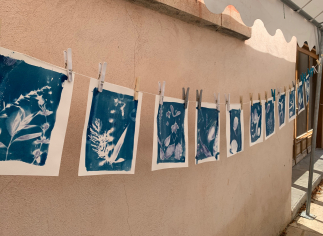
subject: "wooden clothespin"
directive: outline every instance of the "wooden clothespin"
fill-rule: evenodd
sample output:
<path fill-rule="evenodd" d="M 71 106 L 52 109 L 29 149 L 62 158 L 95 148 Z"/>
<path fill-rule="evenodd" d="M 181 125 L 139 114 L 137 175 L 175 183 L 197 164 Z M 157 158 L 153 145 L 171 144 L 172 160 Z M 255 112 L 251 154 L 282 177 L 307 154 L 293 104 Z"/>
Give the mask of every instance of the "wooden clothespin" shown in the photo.
<path fill-rule="evenodd" d="M 313 66 L 314 67 L 313 65 L 309 71 L 310 72 L 309 75 L 310 77 L 313 76 L 314 70 Z"/>
<path fill-rule="evenodd" d="M 203 90 L 200 90 L 200 94 L 198 90 L 196 90 L 196 100 L 198 103 L 198 109 L 200 110 L 201 109 L 202 95 Z"/>
<path fill-rule="evenodd" d="M 159 88 L 159 93 L 160 97 L 159 102 L 160 105 L 163 105 L 164 94 L 165 90 L 165 83 L 167 82 L 163 81 L 163 85 L 161 88 L 161 84 L 162 83 L 158 82 Z"/>
<path fill-rule="evenodd" d="M 266 90 L 265 92 L 265 97 L 266 103 L 268 103 L 267 92 Z"/>
<path fill-rule="evenodd" d="M 254 94 L 250 93 L 250 98 L 251 106 L 253 106 L 253 95 Z"/>
<path fill-rule="evenodd" d="M 261 99 L 261 95 L 262 94 L 258 93 L 258 99 L 261 106 L 262 104 Z"/>
<path fill-rule="evenodd" d="M 289 89 L 291 92 L 291 85 L 289 85 Z"/>
<path fill-rule="evenodd" d="M 182 88 L 182 97 L 184 101 L 184 106 L 186 110 L 188 106 L 189 91 L 189 86 L 186 91 L 186 94 L 185 92 L 185 88 Z"/>
<path fill-rule="evenodd" d="M 67 70 L 68 81 L 71 82 L 72 82 L 73 78 L 72 63 L 72 52 L 71 48 L 68 48 L 67 51 L 65 49 L 64 53 L 65 67 Z"/>
<path fill-rule="evenodd" d="M 313 72 L 314 70 L 316 74 L 317 73 L 319 72 L 317 71 L 315 66 L 312 66 Z"/>
<path fill-rule="evenodd" d="M 280 99 L 281 93 L 281 88 L 277 88 L 277 94 L 279 99 Z"/>
<path fill-rule="evenodd" d="M 316 61 L 318 66 L 322 65 L 321 64 L 320 60 L 318 58 Z"/>
<path fill-rule="evenodd" d="M 295 89 L 296 85 L 294 81 L 292 81 L 292 85 L 295 91 L 296 91 L 296 87 Z"/>
<path fill-rule="evenodd" d="M 284 92 L 286 96 L 286 86 L 284 86 Z"/>
<path fill-rule="evenodd" d="M 137 76 L 135 79 L 134 94 L 134 100 L 137 101 L 138 99 L 138 95 L 140 84 L 140 77 L 138 78 Z"/>
<path fill-rule="evenodd" d="M 240 96 L 241 111 L 242 109 L 243 111 L 243 96 Z"/>
<path fill-rule="evenodd" d="M 220 94 L 219 92 L 217 97 L 215 92 L 214 95 L 216 105 L 216 109 L 220 112 Z"/>
<path fill-rule="evenodd" d="M 98 92 L 102 92 L 104 83 L 106 70 L 107 64 L 105 61 L 102 65 L 102 63 L 99 63 L 99 69 L 98 84 Z"/>
<path fill-rule="evenodd" d="M 271 92 L 273 99 L 274 102 L 276 99 L 276 95 L 275 97 L 276 91 L 276 89 L 272 90 L 274 89 L 271 89 Z"/>
<path fill-rule="evenodd" d="M 224 93 L 226 105 L 227 106 L 227 110 L 230 111 L 230 94 L 227 95 L 225 94 Z"/>

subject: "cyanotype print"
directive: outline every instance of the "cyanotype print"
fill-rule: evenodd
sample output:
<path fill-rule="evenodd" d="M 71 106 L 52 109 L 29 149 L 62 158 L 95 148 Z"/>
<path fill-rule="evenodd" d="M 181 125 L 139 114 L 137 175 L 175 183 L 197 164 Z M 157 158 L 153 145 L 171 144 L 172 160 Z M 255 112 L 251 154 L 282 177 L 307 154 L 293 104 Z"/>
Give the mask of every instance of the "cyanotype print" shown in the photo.
<path fill-rule="evenodd" d="M 243 110 L 241 110 L 241 105 L 239 104 L 230 104 L 230 111 L 226 110 L 226 122 L 227 148 L 227 156 L 229 157 L 242 151 L 243 151 L 244 137 L 244 133 L 243 114 Z"/>
<path fill-rule="evenodd" d="M 305 95 L 306 99 L 306 104 L 310 103 L 309 102 L 310 94 L 310 78 L 309 74 L 306 78 L 305 76 L 305 88 L 306 94 L 305 93 L 306 97 Z"/>
<path fill-rule="evenodd" d="M 267 139 L 272 136 L 275 132 L 275 111 L 273 98 L 270 98 L 265 104 L 265 127 L 266 125 L 265 139 Z"/>
<path fill-rule="evenodd" d="M 186 110 L 182 101 L 182 100 L 164 97 L 163 104 L 159 104 L 159 96 L 156 96 L 155 108 L 154 135 L 154 147 L 152 171 L 153 170 L 168 168 L 181 167 L 186 167 L 188 163 L 187 152 L 187 119 Z"/>
<path fill-rule="evenodd" d="M 305 109 L 304 98 L 304 93 L 303 86 L 302 82 L 299 82 L 299 85 L 297 89 L 298 93 L 297 92 L 298 104 L 298 115 Z"/>
<path fill-rule="evenodd" d="M 92 171 L 94 175 L 116 172 L 116 173 L 129 172 L 133 173 L 134 167 L 134 151 L 136 148 L 137 142 L 135 137 L 136 133 L 137 122 L 138 104 L 140 101 L 135 101 L 133 96 L 134 92 L 130 95 L 127 94 L 128 88 L 123 93 L 121 87 L 118 93 L 112 86 L 105 83 L 102 92 L 99 92 L 97 88 L 90 85 L 90 89 L 92 90 L 92 98 L 86 131 L 85 150 L 85 166 L 87 174 L 90 175 Z M 96 79 L 96 84 L 98 83 Z"/>
<path fill-rule="evenodd" d="M 250 106 L 250 129 L 249 140 L 250 146 L 252 146 L 263 141 L 263 108 L 262 104 L 258 101 L 253 101 L 253 105 Z"/>
<path fill-rule="evenodd" d="M 286 123 L 286 97 L 285 93 L 281 93 L 279 97 L 278 98 L 278 107 L 279 123 L 279 129 L 281 129 Z"/>
<path fill-rule="evenodd" d="M 295 92 L 294 88 L 293 88 L 289 90 L 288 95 L 288 114 L 289 122 L 295 119 L 296 115 L 296 99 Z"/>
<path fill-rule="evenodd" d="M 220 119 L 220 115 L 219 111 L 215 108 L 216 106 L 215 104 L 205 103 L 201 103 L 201 109 L 196 108 L 196 141 L 195 139 L 196 152 L 195 159 L 197 164 L 210 161 L 215 161 L 219 159 L 220 152 L 220 144 L 219 146 L 220 138 L 219 125 Z"/>
<path fill-rule="evenodd" d="M 24 56 L 20 54 L 14 55 L 22 58 L 21 60 L 6 56 L 0 55 L 0 165 L 4 162 L 8 162 L 14 165 L 19 162 L 34 166 L 46 166 L 49 153 L 49 147 L 52 141 L 51 139 L 52 133 L 57 121 L 56 119 L 64 84 L 68 83 L 66 74 L 61 73 L 30 64 L 23 60 Z M 32 168 L 26 167 L 30 169 L 30 173 L 25 172 L 17 173 L 12 169 L 12 173 L 17 174 L 46 175 L 46 172 L 42 172 L 32 171 Z M 57 156 L 58 162 L 60 162 L 60 156 Z M 58 174 L 58 170 L 54 170 L 53 172 Z M 54 175 L 49 172 L 48 175 Z"/>

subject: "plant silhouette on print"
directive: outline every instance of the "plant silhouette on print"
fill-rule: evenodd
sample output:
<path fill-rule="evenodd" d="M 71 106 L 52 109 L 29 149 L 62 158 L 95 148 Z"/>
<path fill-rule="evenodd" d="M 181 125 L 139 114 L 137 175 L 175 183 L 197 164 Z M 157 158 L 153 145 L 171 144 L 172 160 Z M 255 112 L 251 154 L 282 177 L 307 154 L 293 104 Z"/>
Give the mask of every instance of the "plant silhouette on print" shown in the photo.
<path fill-rule="evenodd" d="M 93 97 L 88 125 L 86 143 L 86 153 L 85 164 L 87 171 L 130 171 L 132 166 L 136 117 L 137 111 L 138 101 L 134 101 L 133 96 L 127 95 L 106 90 L 99 92 L 96 87 L 93 91 Z"/>
<path fill-rule="evenodd" d="M 214 157 L 215 160 L 217 160 L 220 153 L 219 152 L 219 112 L 217 109 L 201 107 L 201 109 L 197 109 L 198 114 L 197 121 L 197 140 L 196 163 L 201 160 L 211 157 Z"/>
<path fill-rule="evenodd" d="M 286 115 L 286 110 L 285 106 L 286 102 L 286 96 L 285 94 L 281 94 L 278 100 L 278 106 L 279 122 L 279 126 L 283 125 L 285 123 Z"/>
<path fill-rule="evenodd" d="M 241 122 L 241 109 L 232 109 L 229 111 L 230 115 L 230 153 L 233 154 L 237 153 L 241 151 L 242 151 L 242 141 Z"/>
<path fill-rule="evenodd" d="M 306 103 L 310 102 L 309 101 L 310 93 L 310 77 L 309 75 L 306 79 L 305 77 L 305 84 L 306 98 Z"/>
<path fill-rule="evenodd" d="M 157 163 L 180 163 L 185 162 L 185 139 L 184 128 L 185 110 L 184 105 L 179 103 L 173 102 L 165 102 L 164 100 L 163 105 L 159 105 L 157 119 L 157 139 L 158 143 L 157 156 Z"/>
<path fill-rule="evenodd" d="M 298 106 L 299 112 L 303 110 L 305 106 L 304 103 L 304 98 L 303 85 L 304 84 L 300 83 L 298 89 Z"/>
<path fill-rule="evenodd" d="M 296 106 L 295 97 L 295 90 L 291 90 L 289 94 L 289 118 L 293 118 L 291 117 L 295 116 L 296 113 L 296 109 L 295 104 Z"/>
<path fill-rule="evenodd" d="M 265 103 L 266 110 L 265 114 L 266 128 L 266 137 L 267 137 L 274 133 L 275 129 L 275 123 L 274 108 L 274 104 L 273 100 L 267 100 L 269 101 Z"/>
<path fill-rule="evenodd" d="M 66 75 L 56 72 L 27 64 L 22 60 L 18 60 L 3 56 L 0 56 L 0 110 L 0 161 L 21 161 L 29 164 L 42 166 L 46 164 L 47 155 L 50 142 L 51 133 L 56 121 L 56 114 L 60 101 L 62 91 L 64 84 L 67 79 Z"/>
<path fill-rule="evenodd" d="M 256 103 L 255 103 L 251 106 L 250 115 L 251 116 L 250 123 L 250 133 L 251 143 L 254 143 L 261 137 L 262 133 L 262 105 L 258 102 Z"/>

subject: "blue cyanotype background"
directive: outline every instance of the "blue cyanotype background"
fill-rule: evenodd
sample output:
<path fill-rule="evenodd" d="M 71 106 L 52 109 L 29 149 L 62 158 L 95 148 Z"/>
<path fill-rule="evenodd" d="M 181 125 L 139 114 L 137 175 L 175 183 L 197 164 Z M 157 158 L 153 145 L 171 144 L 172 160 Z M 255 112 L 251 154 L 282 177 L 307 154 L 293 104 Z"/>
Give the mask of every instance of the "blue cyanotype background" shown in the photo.
<path fill-rule="evenodd" d="M 250 120 L 250 131 L 251 143 L 254 143 L 261 137 L 262 133 L 262 106 L 258 101 L 257 103 L 253 103 L 252 107 L 251 105 L 250 115 L 251 119 Z"/>
<path fill-rule="evenodd" d="M 56 113 L 60 102 L 63 84 L 67 79 L 66 75 L 28 64 L 22 60 L 17 60 L 4 56 L 0 55 L 0 161 L 9 161 L 13 160 L 20 161 L 34 165 L 45 165 L 48 153 L 48 149 L 50 142 L 51 133 L 54 127 L 56 119 Z"/>
<path fill-rule="evenodd" d="M 163 101 L 163 105 L 159 105 L 157 118 L 157 138 L 158 142 L 157 157 L 157 163 L 185 163 L 185 148 L 186 148 L 184 127 L 185 113 L 184 103 L 168 102 Z"/>
<path fill-rule="evenodd" d="M 138 101 L 134 101 L 133 96 L 118 93 L 103 89 L 100 93 L 96 87 L 93 91 L 93 96 L 89 118 L 87 131 L 86 148 L 85 164 L 87 171 L 130 171 L 132 167 L 136 118 Z"/>
<path fill-rule="evenodd" d="M 241 121 L 241 109 L 232 109 L 229 111 L 230 115 L 230 153 L 233 154 L 240 152 L 242 149 L 242 140 Z"/>
<path fill-rule="evenodd" d="M 286 96 L 287 95 L 284 94 L 280 95 L 280 96 L 278 100 L 278 106 L 279 122 L 279 126 L 280 126 L 285 123 L 286 115 L 286 110 L 285 106 L 286 102 Z"/>
<path fill-rule="evenodd" d="M 305 105 L 304 104 L 304 93 L 303 86 L 305 85 L 301 84 L 303 85 L 299 85 L 298 90 L 297 88 L 298 92 L 298 109 L 301 110 L 303 109 Z"/>
<path fill-rule="evenodd" d="M 295 104 L 296 106 L 295 95 L 295 90 L 291 91 L 290 90 L 289 97 L 289 118 L 293 117 L 296 113 L 296 108 Z"/>
<path fill-rule="evenodd" d="M 200 160 L 205 159 L 209 157 L 214 157 L 217 161 L 219 152 L 218 140 L 219 142 L 219 113 L 218 109 L 201 107 L 201 109 L 196 108 L 198 113 L 197 120 L 197 139 L 196 164 Z"/>
<path fill-rule="evenodd" d="M 275 130 L 275 124 L 274 107 L 274 102 L 273 100 L 269 100 L 269 101 L 265 103 L 266 112 L 265 112 L 266 130 L 266 136 L 268 136 L 272 134 Z"/>

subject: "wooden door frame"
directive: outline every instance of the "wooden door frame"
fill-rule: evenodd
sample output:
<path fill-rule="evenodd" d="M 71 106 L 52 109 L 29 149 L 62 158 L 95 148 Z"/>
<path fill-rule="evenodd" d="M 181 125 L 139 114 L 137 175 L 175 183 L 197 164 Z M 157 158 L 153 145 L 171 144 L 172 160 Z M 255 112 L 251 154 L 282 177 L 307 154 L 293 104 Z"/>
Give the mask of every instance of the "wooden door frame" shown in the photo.
<path fill-rule="evenodd" d="M 313 130 L 308 130 L 309 126 L 309 104 L 307 104 L 306 107 L 306 127 L 307 132 L 297 137 L 297 127 L 298 107 L 297 107 L 296 111 L 296 116 L 294 122 L 294 140 L 293 157 L 295 161 L 295 164 L 301 160 L 304 156 L 311 151 L 312 140 L 312 136 Z M 302 53 L 308 56 L 308 69 L 310 66 L 310 58 L 317 59 L 320 57 L 316 54 L 316 49 L 309 50 L 308 44 L 304 44 L 302 48 L 297 45 L 296 55 L 295 76 L 296 91 L 295 92 L 296 96 L 296 100 L 297 102 L 297 95 L 298 95 L 297 91 L 297 87 L 299 79 L 299 73 L 298 69 L 299 63 L 299 53 Z M 320 113 L 321 117 L 318 123 L 321 124 L 320 130 L 318 127 L 318 131 L 322 130 L 322 119 L 323 115 L 320 108 Z M 323 135 L 321 131 L 321 136 L 320 143 L 322 143 L 323 141 L 322 139 Z M 321 95 L 321 99 L 323 100 L 323 98 Z M 296 101 L 297 106 L 298 104 Z"/>

